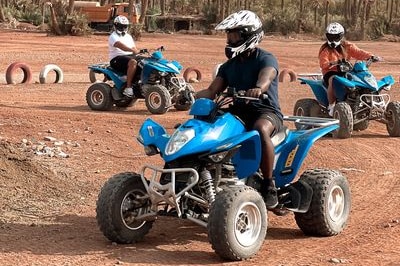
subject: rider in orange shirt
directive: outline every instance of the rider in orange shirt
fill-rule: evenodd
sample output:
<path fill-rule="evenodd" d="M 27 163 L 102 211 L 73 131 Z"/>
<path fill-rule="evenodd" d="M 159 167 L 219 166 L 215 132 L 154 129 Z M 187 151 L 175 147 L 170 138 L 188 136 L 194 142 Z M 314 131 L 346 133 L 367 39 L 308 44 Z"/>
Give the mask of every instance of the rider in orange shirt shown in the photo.
<path fill-rule="evenodd" d="M 321 47 L 319 51 L 319 62 L 325 84 L 327 84 L 327 95 L 329 104 L 328 109 L 330 116 L 333 116 L 333 110 L 335 105 L 336 99 L 333 88 L 332 81 L 335 75 L 343 76 L 344 74 L 339 69 L 337 63 L 343 59 L 348 61 L 351 59 L 362 60 L 366 60 L 372 57 L 376 61 L 380 61 L 379 57 L 374 56 L 370 53 L 359 48 L 354 44 L 343 40 L 345 31 L 343 26 L 336 22 L 335 22 L 328 25 L 326 29 L 326 36 L 327 40 Z"/>

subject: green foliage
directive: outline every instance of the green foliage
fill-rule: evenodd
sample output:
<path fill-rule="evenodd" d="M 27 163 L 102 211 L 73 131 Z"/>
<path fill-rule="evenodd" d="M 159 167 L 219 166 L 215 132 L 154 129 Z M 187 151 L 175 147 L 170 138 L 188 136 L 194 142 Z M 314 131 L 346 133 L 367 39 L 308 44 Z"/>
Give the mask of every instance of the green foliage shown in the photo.
<path fill-rule="evenodd" d="M 42 22 L 42 12 L 40 7 L 27 0 L 23 0 L 19 1 L 15 1 L 13 5 L 9 5 L 5 10 L 6 16 L 15 18 L 17 21 L 24 22 L 32 23 L 34 25 L 40 25 Z"/>
<path fill-rule="evenodd" d="M 389 33 L 389 24 L 385 16 L 381 14 L 380 14 L 370 21 L 369 22 L 367 30 L 367 34 L 373 39 L 376 39 L 383 36 L 388 33 Z"/>
<path fill-rule="evenodd" d="M 218 11 L 216 6 L 212 4 L 208 5 L 209 4 L 205 4 L 203 7 L 202 12 L 205 18 L 207 24 L 212 24 L 218 22 L 216 21 L 218 16 Z"/>
<path fill-rule="evenodd" d="M 269 10 L 265 13 L 267 14 L 264 20 L 263 27 L 266 32 L 279 32 L 285 35 L 296 31 L 298 23 L 297 22 L 297 15 L 295 10 L 291 9 L 282 9 L 275 7 Z"/>

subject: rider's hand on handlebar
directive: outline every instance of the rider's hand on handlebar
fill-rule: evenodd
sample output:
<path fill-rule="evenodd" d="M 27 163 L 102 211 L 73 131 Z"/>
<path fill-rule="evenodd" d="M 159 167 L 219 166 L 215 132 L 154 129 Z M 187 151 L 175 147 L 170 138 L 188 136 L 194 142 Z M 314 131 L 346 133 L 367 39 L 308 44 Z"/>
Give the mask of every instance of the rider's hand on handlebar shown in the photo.
<path fill-rule="evenodd" d="M 255 88 L 253 88 L 248 90 L 247 89 L 246 96 L 256 98 L 260 98 L 261 94 L 262 96 L 262 92 L 261 88 L 257 88 L 259 87 Z"/>
<path fill-rule="evenodd" d="M 142 49 L 138 52 L 142 54 L 143 53 L 148 53 L 148 50 L 146 49 Z"/>
<path fill-rule="evenodd" d="M 377 56 L 373 55 L 374 56 L 370 56 L 372 57 L 370 58 L 372 62 L 378 62 L 383 60 L 382 57 Z"/>

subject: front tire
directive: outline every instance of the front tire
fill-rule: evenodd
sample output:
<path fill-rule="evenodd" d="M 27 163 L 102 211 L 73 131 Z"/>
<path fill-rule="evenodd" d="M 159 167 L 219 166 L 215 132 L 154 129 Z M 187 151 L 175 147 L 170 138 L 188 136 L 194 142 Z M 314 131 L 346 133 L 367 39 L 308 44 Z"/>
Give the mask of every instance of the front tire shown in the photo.
<path fill-rule="evenodd" d="M 155 86 L 151 86 L 146 90 L 145 97 L 145 103 L 148 110 L 153 114 L 163 114 L 167 112 L 171 105 L 171 97 L 169 91 L 164 86 L 160 85 L 153 85 Z"/>
<path fill-rule="evenodd" d="M 185 91 L 179 93 L 176 100 L 174 104 L 175 109 L 179 111 L 186 111 L 190 109 L 194 101 L 194 97 L 193 96 L 195 92 L 193 88 L 191 86 L 187 85 Z"/>
<path fill-rule="evenodd" d="M 92 110 L 107 111 L 111 109 L 113 105 L 113 99 L 111 93 L 111 89 L 112 89 L 110 85 L 105 83 L 93 83 L 88 89 L 86 95 L 86 100 L 88 105 Z"/>
<path fill-rule="evenodd" d="M 239 186 L 235 187 L 227 187 L 216 195 L 216 199 L 212 204 L 210 208 L 210 213 L 208 223 L 208 239 L 216 253 L 224 259 L 238 261 L 247 259 L 255 255 L 261 247 L 265 239 L 267 227 L 267 213 L 265 204 L 260 194 L 255 190 L 247 186 Z"/>
<path fill-rule="evenodd" d="M 133 173 L 120 173 L 110 178 L 103 186 L 98 197 L 96 209 L 96 218 L 100 229 L 109 240 L 117 243 L 126 244 L 133 243 L 142 240 L 145 235 L 149 232 L 152 227 L 154 221 L 140 221 L 136 220 L 137 215 L 147 213 L 151 206 L 149 199 L 143 199 L 147 193 L 143 183 L 139 174 Z"/>
<path fill-rule="evenodd" d="M 335 105 L 334 109 L 333 118 L 339 120 L 339 128 L 332 132 L 333 137 L 336 138 L 343 138 L 341 139 L 349 138 L 351 137 L 353 129 L 353 114 L 351 108 L 349 104 L 345 102 L 340 102 Z"/>
<path fill-rule="evenodd" d="M 294 213 L 296 222 L 299 227 L 306 235 L 319 236 L 331 236 L 339 234 L 345 227 L 349 217 L 351 206 L 351 198 L 349 186 L 347 179 L 340 172 L 326 169 L 314 169 L 305 171 L 301 176 L 300 180 L 305 182 L 312 187 L 313 191 L 312 200 L 309 209 L 306 213 Z"/>
<path fill-rule="evenodd" d="M 385 114 L 385 116 L 387 120 L 387 125 L 386 123 L 388 134 L 392 137 L 399 137 L 400 135 L 400 102 L 390 102 L 387 106 Z"/>

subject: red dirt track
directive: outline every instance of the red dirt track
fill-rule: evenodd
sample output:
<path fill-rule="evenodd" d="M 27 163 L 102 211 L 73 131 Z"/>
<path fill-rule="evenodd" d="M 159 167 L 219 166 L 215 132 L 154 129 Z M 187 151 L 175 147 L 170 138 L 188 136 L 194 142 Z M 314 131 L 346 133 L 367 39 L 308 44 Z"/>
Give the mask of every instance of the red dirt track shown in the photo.
<path fill-rule="evenodd" d="M 131 245 L 116 245 L 108 241 L 98 229 L 95 217 L 96 200 L 100 187 L 111 176 L 119 172 L 138 171 L 144 163 L 162 164 L 159 158 L 145 156 L 142 148 L 135 139 L 139 128 L 145 118 L 150 117 L 164 125 L 170 133 L 175 124 L 189 118 L 188 113 L 171 110 L 163 115 L 150 115 L 142 100 L 126 110 L 115 110 L 107 112 L 97 112 L 90 110 L 86 103 L 85 94 L 90 84 L 87 65 L 107 61 L 107 36 L 73 37 L 50 37 L 43 33 L 34 33 L 2 31 L 0 55 L 0 265 L 211 265 L 330 265 L 334 264 L 353 265 L 400 265 L 400 138 L 390 138 L 383 123 L 371 122 L 367 130 L 354 133 L 351 139 L 322 138 L 313 146 L 302 169 L 321 167 L 340 170 L 348 177 L 352 194 L 352 208 L 348 226 L 340 235 L 327 238 L 308 237 L 297 227 L 292 214 L 280 217 L 268 212 L 269 224 L 266 239 L 262 248 L 256 256 L 245 262 L 225 262 L 216 255 L 208 242 L 206 229 L 189 221 L 160 217 L 143 242 Z M 204 88 L 210 83 L 212 71 L 215 65 L 224 61 L 225 36 L 212 36 L 169 34 L 144 34 L 137 43 L 138 47 L 150 49 L 165 45 L 164 57 L 179 61 L 185 68 L 194 67 L 201 71 L 202 77 L 200 83 L 192 83 L 196 90 Z M 275 54 L 282 69 L 289 68 L 298 73 L 318 72 L 317 53 L 322 40 L 307 37 L 289 38 L 267 36 L 260 45 Z M 389 93 L 392 100 L 400 101 L 400 62 L 399 43 L 380 41 L 356 42 L 361 47 L 383 57 L 386 61 L 372 65 L 371 70 L 378 78 L 390 73 L 396 78 L 396 84 Z M 296 99 L 312 97 L 311 90 L 297 82 L 290 82 L 287 75 L 279 89 L 282 111 L 291 116 Z M 5 74 L 7 67 L 16 60 L 27 63 L 32 70 L 33 84 L 6 84 Z M 59 147 L 70 157 L 66 158 L 33 155 L 23 142 L 50 146 L 51 142 L 44 140 L 47 135 L 65 142 Z M 39 82 L 39 72 L 46 64 L 56 64 L 64 71 L 64 81 L 60 84 Z"/>

